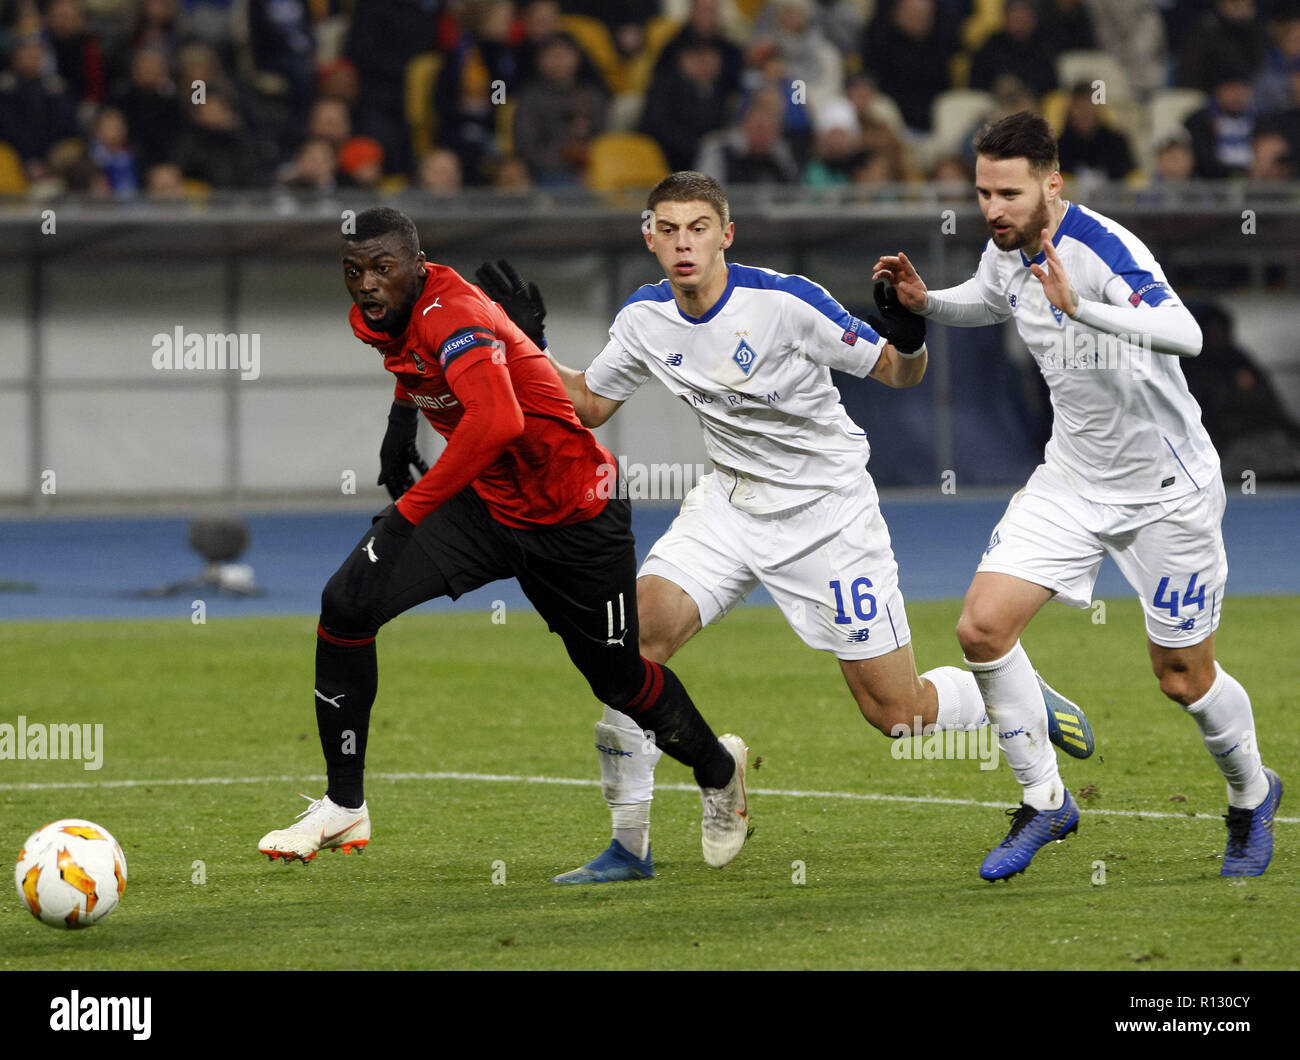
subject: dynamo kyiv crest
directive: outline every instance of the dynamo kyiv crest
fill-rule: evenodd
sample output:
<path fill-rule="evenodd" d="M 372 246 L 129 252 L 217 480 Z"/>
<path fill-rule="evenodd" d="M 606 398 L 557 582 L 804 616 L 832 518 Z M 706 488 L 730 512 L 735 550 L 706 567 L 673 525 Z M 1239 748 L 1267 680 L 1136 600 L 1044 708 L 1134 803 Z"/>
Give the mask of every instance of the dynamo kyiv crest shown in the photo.
<path fill-rule="evenodd" d="M 758 356 L 746 340 L 742 338 L 731 357 L 747 376 Z"/>

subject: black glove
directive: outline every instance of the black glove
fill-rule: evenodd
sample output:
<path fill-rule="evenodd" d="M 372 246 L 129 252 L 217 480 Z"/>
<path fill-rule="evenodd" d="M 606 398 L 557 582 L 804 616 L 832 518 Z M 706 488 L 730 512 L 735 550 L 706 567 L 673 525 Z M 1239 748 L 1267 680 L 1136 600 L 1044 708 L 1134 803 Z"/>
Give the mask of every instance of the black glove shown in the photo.
<path fill-rule="evenodd" d="M 415 467 L 421 476 L 428 471 L 428 466 L 421 457 L 415 442 L 419 414 L 417 409 L 394 402 L 390 410 L 387 430 L 381 445 L 380 456 L 381 469 L 376 485 L 385 485 L 391 497 L 395 500 L 413 486 L 415 481 L 409 468 Z"/>
<path fill-rule="evenodd" d="M 544 320 L 547 311 L 539 291 L 534 283 L 524 281 L 507 260 L 498 260 L 495 264 L 490 262 L 483 263 L 476 271 L 476 281 L 488 297 L 500 304 L 510 319 L 540 348 L 545 349 L 547 345 L 544 332 Z"/>
<path fill-rule="evenodd" d="M 926 318 L 907 309 L 899 302 L 896 289 L 892 286 L 887 288 L 882 280 L 874 285 L 874 300 L 882 316 L 868 315 L 866 319 L 875 331 L 891 343 L 901 352 L 908 355 L 916 353 L 925 342 Z"/>

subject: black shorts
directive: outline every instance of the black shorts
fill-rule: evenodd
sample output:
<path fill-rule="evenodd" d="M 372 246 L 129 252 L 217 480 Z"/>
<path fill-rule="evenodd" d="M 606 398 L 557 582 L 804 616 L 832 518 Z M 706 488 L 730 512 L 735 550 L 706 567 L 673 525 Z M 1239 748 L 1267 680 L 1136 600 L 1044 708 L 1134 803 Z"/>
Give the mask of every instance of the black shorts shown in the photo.
<path fill-rule="evenodd" d="M 493 519 L 479 496 L 467 487 L 424 519 L 396 560 L 378 606 L 368 615 L 356 613 L 342 589 L 353 564 L 367 565 L 364 548 L 373 535 L 368 531 L 327 585 L 322 600 L 321 624 L 334 635 L 355 638 L 373 635 L 386 622 L 424 601 L 443 596 L 456 597 L 496 580 L 516 578 L 527 598 L 564 642 L 567 652 L 602 702 L 631 698 L 645 678 L 638 645 L 635 542 L 630 525 L 630 505 L 625 499 L 611 498 L 598 516 L 578 524 L 529 530 L 515 529 Z"/>

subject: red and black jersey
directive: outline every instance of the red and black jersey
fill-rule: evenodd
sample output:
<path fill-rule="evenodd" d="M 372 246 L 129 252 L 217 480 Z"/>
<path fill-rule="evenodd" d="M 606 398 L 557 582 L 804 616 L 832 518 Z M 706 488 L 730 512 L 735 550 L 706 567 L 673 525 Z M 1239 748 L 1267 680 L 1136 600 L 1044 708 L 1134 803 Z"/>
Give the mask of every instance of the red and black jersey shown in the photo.
<path fill-rule="evenodd" d="M 511 321 L 499 305 L 449 267 L 426 262 L 427 280 L 404 332 L 396 337 L 371 330 L 354 304 L 349 316 L 356 337 L 380 350 L 397 381 L 395 398 L 414 403 L 449 444 L 428 472 L 396 502 L 403 516 L 415 524 L 470 484 L 497 521 L 516 528 L 568 525 L 590 519 L 602 511 L 613 485 L 614 458 L 579 421 L 558 375 L 547 356 Z"/>

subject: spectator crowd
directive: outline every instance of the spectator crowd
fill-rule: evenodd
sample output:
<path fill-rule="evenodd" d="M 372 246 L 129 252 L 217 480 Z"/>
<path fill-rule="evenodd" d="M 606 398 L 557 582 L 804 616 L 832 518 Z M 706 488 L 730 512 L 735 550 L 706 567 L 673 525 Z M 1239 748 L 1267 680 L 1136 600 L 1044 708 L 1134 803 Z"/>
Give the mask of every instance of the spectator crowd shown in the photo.
<path fill-rule="evenodd" d="M 199 197 L 214 189 L 292 189 L 307 193 L 349 188 L 453 194 L 462 188 L 601 187 L 611 159 L 639 159 L 628 181 L 647 185 L 669 169 L 702 168 L 727 183 L 820 187 L 971 178 L 970 135 L 982 122 L 1022 108 L 1038 109 L 1059 129 L 1062 170 L 1072 178 L 1158 183 L 1211 177 L 1293 181 L 1300 144 L 1300 0 L 628 0 L 0 0 L 0 193 L 47 196 L 73 192 L 107 199 Z M 1063 59 L 1081 51 L 1108 61 L 1070 74 Z"/>

